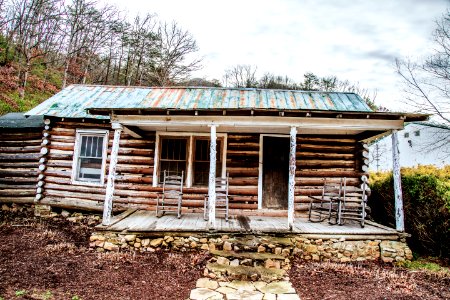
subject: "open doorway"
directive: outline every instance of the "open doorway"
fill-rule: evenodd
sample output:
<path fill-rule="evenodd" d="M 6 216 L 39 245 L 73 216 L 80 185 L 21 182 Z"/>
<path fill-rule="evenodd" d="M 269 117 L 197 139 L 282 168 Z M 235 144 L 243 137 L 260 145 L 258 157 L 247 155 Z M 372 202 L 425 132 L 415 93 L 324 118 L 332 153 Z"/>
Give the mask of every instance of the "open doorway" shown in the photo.
<path fill-rule="evenodd" d="M 288 189 L 289 167 L 289 156 L 290 146 L 289 137 L 281 137 L 263 136 L 263 168 L 262 207 L 268 209 L 280 209 L 285 210 L 288 206 Z"/>

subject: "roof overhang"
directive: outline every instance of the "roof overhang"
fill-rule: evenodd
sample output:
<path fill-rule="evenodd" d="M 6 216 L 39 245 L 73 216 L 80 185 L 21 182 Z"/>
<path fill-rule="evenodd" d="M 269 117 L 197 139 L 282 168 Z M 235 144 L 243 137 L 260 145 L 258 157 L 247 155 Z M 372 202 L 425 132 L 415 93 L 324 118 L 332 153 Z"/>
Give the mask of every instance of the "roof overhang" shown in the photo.
<path fill-rule="evenodd" d="M 204 116 L 261 116 L 300 117 L 328 118 L 369 120 L 400 120 L 407 122 L 425 121 L 429 119 L 430 115 L 426 114 L 404 113 L 392 112 L 359 112 L 341 111 L 319 110 L 291 110 L 269 109 L 197 109 L 193 110 L 175 109 L 156 109 L 152 108 L 144 109 L 124 108 L 120 109 L 112 108 L 87 108 L 88 113 L 94 115 L 117 115 L 156 116 L 160 115 L 183 116 L 193 116 L 197 117 Z"/>

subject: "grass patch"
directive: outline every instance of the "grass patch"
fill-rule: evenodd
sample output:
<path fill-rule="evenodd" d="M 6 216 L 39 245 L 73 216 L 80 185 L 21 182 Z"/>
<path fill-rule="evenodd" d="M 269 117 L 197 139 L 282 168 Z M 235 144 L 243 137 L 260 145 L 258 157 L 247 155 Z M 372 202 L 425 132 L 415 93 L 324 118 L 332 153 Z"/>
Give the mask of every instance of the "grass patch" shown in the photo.
<path fill-rule="evenodd" d="M 415 270 L 425 270 L 437 273 L 445 273 L 449 275 L 450 275 L 450 270 L 448 267 L 444 267 L 442 266 L 434 260 L 430 259 L 422 258 L 421 258 L 411 261 L 406 261 L 397 263 L 397 265 L 408 269 Z"/>

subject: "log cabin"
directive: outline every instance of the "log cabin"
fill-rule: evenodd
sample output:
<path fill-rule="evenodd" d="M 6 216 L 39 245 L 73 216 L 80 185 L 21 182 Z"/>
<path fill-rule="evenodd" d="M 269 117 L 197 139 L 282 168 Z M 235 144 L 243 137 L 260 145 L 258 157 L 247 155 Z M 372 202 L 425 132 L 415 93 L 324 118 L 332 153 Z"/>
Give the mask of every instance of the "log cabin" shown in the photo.
<path fill-rule="evenodd" d="M 320 195 L 325 180 L 346 178 L 348 185 L 358 187 L 368 180 L 368 141 L 392 131 L 394 147 L 397 130 L 401 130 L 407 121 L 419 121 L 427 119 L 426 115 L 405 113 L 373 112 L 361 97 L 353 93 L 234 88 L 186 87 L 133 87 L 82 85 L 71 85 L 28 112 L 27 116 L 43 116 L 45 124 L 42 133 L 37 185 L 34 201 L 38 204 L 69 209 L 103 211 L 103 225 L 111 225 L 113 213 L 133 209 L 154 211 L 158 194 L 161 190 L 163 170 L 184 172 L 182 214 L 203 212 L 205 195 L 214 204 L 215 190 L 210 178 L 229 175 L 229 202 L 230 216 L 279 216 L 291 230 L 295 219 L 305 217 L 308 208 L 309 196 Z M 403 231 L 400 178 L 398 163 L 398 152 L 394 151 L 394 170 L 398 202 L 397 208 L 397 230 Z M 213 208 L 209 213 L 208 228 L 218 227 Z"/>

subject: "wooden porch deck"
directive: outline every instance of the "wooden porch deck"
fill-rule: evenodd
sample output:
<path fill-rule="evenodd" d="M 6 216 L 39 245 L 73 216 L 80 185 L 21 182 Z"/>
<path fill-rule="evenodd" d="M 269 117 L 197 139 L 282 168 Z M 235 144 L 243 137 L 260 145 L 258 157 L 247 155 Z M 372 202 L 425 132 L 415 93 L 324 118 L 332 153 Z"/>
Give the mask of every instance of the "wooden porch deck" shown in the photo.
<path fill-rule="evenodd" d="M 210 230 L 207 223 L 203 218 L 203 214 L 197 213 L 183 214 L 179 220 L 175 215 L 168 214 L 158 218 L 154 211 L 137 210 L 135 211 L 128 211 L 117 216 L 112 219 L 111 225 L 107 226 L 99 225 L 95 229 L 108 231 L 134 233 L 162 233 L 166 234 L 170 233 L 174 234 L 191 233 L 220 233 L 243 234 L 297 234 L 325 238 L 337 238 L 344 237 L 348 239 L 384 239 L 395 240 L 399 238 L 401 234 L 394 229 L 372 222 L 368 221 L 365 227 L 361 228 L 360 224 L 331 225 L 327 222 L 315 223 L 310 222 L 305 218 L 296 218 L 293 230 L 289 230 L 286 217 L 248 216 L 230 216 L 228 223 L 222 218 L 217 218 L 216 223 L 216 229 Z"/>

